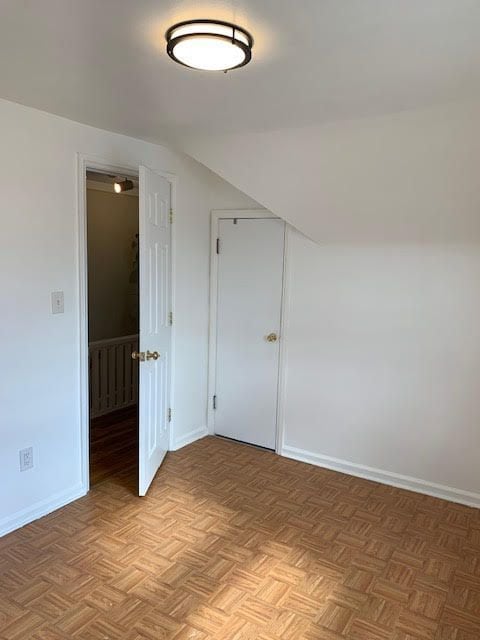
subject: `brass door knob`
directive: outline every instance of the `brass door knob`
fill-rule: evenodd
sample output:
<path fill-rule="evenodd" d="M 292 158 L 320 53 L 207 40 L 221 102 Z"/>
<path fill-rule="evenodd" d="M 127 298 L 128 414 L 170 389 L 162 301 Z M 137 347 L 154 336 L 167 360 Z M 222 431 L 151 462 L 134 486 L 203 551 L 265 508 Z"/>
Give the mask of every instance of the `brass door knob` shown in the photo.
<path fill-rule="evenodd" d="M 276 333 L 274 332 L 273 332 L 266 336 L 266 341 L 272 343 L 277 341 L 278 337 Z"/>
<path fill-rule="evenodd" d="M 134 360 L 144 361 L 145 359 L 145 352 L 141 352 L 133 351 L 131 354 L 131 358 Z"/>
<path fill-rule="evenodd" d="M 156 351 L 151 352 L 147 350 L 146 355 L 146 360 L 157 360 L 160 356 L 160 354 Z"/>

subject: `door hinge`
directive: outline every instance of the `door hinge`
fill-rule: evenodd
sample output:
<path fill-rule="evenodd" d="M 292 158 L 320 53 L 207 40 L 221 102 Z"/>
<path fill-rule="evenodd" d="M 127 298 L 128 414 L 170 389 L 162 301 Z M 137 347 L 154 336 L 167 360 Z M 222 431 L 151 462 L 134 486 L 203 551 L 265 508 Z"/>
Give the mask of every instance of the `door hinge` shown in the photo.
<path fill-rule="evenodd" d="M 172 410 L 170 407 L 168 410 L 168 422 L 171 422 L 172 418 Z"/>
<path fill-rule="evenodd" d="M 173 313 L 171 310 L 168 315 L 168 321 L 170 326 L 174 325 L 173 324 Z"/>
<path fill-rule="evenodd" d="M 173 223 L 174 216 L 173 209 L 170 209 L 169 216 L 169 220 L 170 224 L 174 224 Z"/>
<path fill-rule="evenodd" d="M 214 394 L 213 399 L 212 405 L 214 410 L 216 410 L 217 406 L 217 396 L 215 395 Z"/>
<path fill-rule="evenodd" d="M 216 253 L 219 254 L 220 252 L 220 238 L 217 238 L 216 241 Z"/>

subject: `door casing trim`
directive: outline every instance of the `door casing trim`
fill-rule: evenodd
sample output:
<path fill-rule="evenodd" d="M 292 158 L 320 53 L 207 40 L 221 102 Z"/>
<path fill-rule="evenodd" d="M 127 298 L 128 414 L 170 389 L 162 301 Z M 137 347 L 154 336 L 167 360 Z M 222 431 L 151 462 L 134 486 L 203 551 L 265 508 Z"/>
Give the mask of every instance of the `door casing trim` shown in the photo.
<path fill-rule="evenodd" d="M 215 411 L 213 407 L 213 398 L 216 386 L 217 312 L 218 270 L 218 259 L 216 251 L 216 244 L 220 220 L 229 219 L 263 219 L 268 218 L 279 219 L 276 215 L 265 209 L 253 209 L 249 210 L 236 209 L 232 210 L 212 210 L 211 215 L 210 244 L 210 278 L 208 373 L 207 422 L 208 434 L 215 435 Z M 285 221 L 285 232 L 283 262 L 281 309 L 280 324 L 280 337 L 278 383 L 276 418 L 276 439 L 275 450 L 277 454 L 281 454 L 284 442 L 284 417 L 286 378 L 286 362 L 287 312 L 289 301 L 289 279 L 287 267 L 287 263 L 289 236 L 291 228 Z"/>
<path fill-rule="evenodd" d="M 77 281 L 77 288 L 79 304 L 78 323 L 77 327 L 78 337 L 78 357 L 80 432 L 80 448 L 81 484 L 84 494 L 88 493 L 90 486 L 89 459 L 89 387 L 88 354 L 88 277 L 87 232 L 86 175 L 87 169 L 116 175 L 122 175 L 139 178 L 139 167 L 126 164 L 118 165 L 113 164 L 107 160 L 87 154 L 76 153 L 77 177 L 76 181 L 77 221 L 76 227 Z M 171 283 L 173 317 L 175 318 L 175 260 L 176 256 L 175 229 L 175 222 L 171 226 Z M 176 216 L 178 177 L 170 172 L 151 169 L 170 182 L 171 196 L 171 208 Z M 174 404 L 175 356 L 175 322 L 172 327 L 171 356 L 171 374 L 169 394 L 171 408 Z M 169 450 L 173 449 L 174 416 L 168 426 L 169 430 Z"/>

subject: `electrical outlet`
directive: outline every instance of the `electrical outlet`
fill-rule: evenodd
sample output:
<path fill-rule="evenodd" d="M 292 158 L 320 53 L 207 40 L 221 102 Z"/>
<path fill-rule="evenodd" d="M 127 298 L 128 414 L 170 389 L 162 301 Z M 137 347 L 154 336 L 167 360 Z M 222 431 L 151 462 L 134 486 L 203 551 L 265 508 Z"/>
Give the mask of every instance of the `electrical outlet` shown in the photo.
<path fill-rule="evenodd" d="M 34 464 L 33 463 L 33 447 L 29 447 L 19 451 L 20 465 L 20 471 L 22 472 L 27 470 L 33 468 Z"/>

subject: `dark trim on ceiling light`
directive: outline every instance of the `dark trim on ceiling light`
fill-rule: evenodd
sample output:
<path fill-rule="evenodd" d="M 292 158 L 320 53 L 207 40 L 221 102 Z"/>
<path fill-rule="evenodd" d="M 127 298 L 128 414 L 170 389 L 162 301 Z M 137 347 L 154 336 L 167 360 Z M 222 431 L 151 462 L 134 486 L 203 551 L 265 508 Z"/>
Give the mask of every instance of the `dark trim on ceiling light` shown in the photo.
<path fill-rule="evenodd" d="M 168 29 L 165 35 L 167 43 L 167 52 L 171 59 L 185 67 L 197 70 L 202 70 L 197 67 L 193 67 L 184 63 L 174 55 L 174 49 L 177 44 L 185 39 L 200 38 L 205 37 L 212 38 L 216 38 L 230 42 L 243 50 L 245 57 L 243 61 L 234 67 L 227 68 L 225 71 L 239 68 L 248 64 L 253 56 L 251 52 L 254 42 L 253 38 L 250 33 L 243 28 L 233 23 L 218 20 L 206 19 L 197 19 L 195 20 L 189 20 L 180 22 L 173 25 Z M 217 25 L 228 27 L 232 29 L 232 35 L 203 32 L 194 32 L 182 35 L 172 38 L 172 33 L 178 28 L 194 24 Z M 235 37 L 237 31 L 244 35 L 247 40 L 247 44 Z"/>

